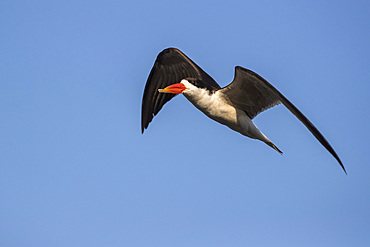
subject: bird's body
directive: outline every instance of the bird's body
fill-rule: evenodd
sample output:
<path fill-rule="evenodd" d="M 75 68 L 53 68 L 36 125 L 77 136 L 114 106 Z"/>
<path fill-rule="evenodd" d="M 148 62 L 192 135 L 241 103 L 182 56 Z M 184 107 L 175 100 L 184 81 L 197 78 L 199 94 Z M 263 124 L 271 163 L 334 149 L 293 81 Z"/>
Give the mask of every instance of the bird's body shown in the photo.
<path fill-rule="evenodd" d="M 257 127 L 251 120 L 261 112 L 280 103 L 284 104 L 308 129 L 316 138 L 336 159 L 345 171 L 343 164 L 334 150 L 328 142 L 312 123 L 287 99 L 275 88 L 263 78 L 254 72 L 239 66 L 235 67 L 235 76 L 233 82 L 226 87 L 222 88 L 205 72 L 197 65 L 178 49 L 172 48 L 167 48 L 159 54 L 150 74 L 145 87 L 142 106 L 142 133 L 147 128 L 153 117 L 158 113 L 165 103 L 178 94 L 182 94 L 197 108 L 210 118 L 245 136 L 262 141 L 280 153 L 282 153 Z"/>
<path fill-rule="evenodd" d="M 232 103 L 225 94 L 224 94 L 219 90 L 212 92 L 204 88 L 200 88 L 195 86 L 187 80 L 185 79 L 180 82 L 185 85 L 186 89 L 182 93 L 192 104 L 210 118 L 218 122 L 243 135 L 251 138 L 260 140 L 264 142 L 275 149 L 279 152 L 282 153 L 257 127 L 246 113 L 246 112 L 232 105 Z"/>
<path fill-rule="evenodd" d="M 197 87 L 185 80 L 180 81 L 187 87 L 182 93 L 192 104 L 206 115 L 212 119 L 222 124 L 226 125 L 235 130 L 237 123 L 237 109 L 230 104 L 227 100 L 225 96 L 218 91 L 210 93 L 207 89 Z"/>

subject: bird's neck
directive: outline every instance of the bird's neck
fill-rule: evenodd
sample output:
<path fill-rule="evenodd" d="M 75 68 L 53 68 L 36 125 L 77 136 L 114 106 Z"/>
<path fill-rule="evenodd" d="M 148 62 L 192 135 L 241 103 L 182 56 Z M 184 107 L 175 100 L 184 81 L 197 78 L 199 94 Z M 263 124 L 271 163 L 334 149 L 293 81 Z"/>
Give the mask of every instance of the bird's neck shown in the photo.
<path fill-rule="evenodd" d="M 194 105 L 199 109 L 202 110 L 208 107 L 212 100 L 212 97 L 213 93 L 212 93 L 208 90 L 204 88 L 200 88 L 190 83 L 185 80 L 182 81 L 186 88 L 183 92 L 183 95 Z"/>

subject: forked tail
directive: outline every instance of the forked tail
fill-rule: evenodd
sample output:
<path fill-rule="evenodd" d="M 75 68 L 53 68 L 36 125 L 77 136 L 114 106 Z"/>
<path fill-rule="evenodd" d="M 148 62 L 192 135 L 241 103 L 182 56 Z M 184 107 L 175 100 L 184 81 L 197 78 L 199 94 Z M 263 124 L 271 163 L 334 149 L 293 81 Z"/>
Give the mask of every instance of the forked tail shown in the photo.
<path fill-rule="evenodd" d="M 281 154 L 283 154 L 283 152 L 274 144 L 270 141 L 269 142 L 265 142 L 265 143 L 274 149 Z"/>

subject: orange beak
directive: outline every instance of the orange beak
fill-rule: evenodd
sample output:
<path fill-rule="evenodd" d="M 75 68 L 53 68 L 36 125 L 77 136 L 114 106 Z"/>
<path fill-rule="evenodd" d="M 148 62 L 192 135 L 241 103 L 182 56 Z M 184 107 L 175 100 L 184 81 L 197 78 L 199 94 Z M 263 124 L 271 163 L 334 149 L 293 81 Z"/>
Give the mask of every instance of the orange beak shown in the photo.
<path fill-rule="evenodd" d="M 158 89 L 159 92 L 166 93 L 181 94 L 186 88 L 184 84 L 180 83 L 176 83 L 176 84 L 171 85 L 163 89 Z"/>

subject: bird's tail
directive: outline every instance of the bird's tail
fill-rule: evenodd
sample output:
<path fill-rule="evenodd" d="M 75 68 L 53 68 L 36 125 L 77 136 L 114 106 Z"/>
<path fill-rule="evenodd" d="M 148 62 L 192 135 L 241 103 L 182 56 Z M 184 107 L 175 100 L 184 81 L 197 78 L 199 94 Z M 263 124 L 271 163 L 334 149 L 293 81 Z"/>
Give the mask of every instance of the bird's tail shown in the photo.
<path fill-rule="evenodd" d="M 265 143 L 274 149 L 281 154 L 283 154 L 283 152 L 274 144 L 270 141 L 269 142 L 265 142 Z"/>
<path fill-rule="evenodd" d="M 260 140 L 264 142 L 271 147 L 281 154 L 283 153 L 268 137 L 264 135 L 252 121 L 248 118 L 249 119 L 249 123 L 247 120 L 247 131 L 243 134 L 251 138 Z"/>

